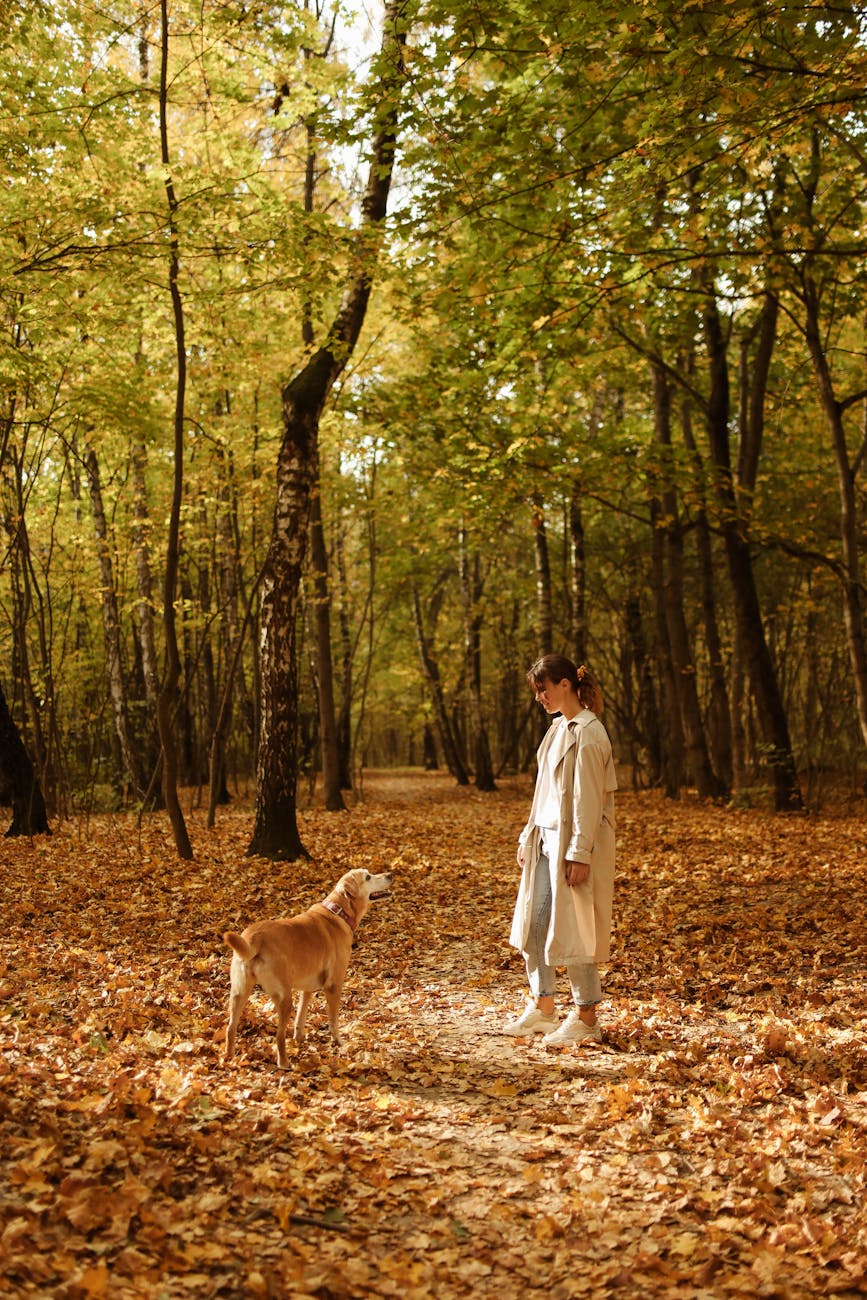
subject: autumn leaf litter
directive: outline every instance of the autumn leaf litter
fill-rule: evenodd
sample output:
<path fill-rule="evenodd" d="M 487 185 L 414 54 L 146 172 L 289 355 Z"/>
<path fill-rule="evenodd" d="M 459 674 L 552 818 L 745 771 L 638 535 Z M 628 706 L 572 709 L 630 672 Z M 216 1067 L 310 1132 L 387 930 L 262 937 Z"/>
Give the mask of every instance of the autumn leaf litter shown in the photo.
<path fill-rule="evenodd" d="M 178 863 L 163 818 L 116 817 L 65 824 L 48 840 L 2 842 L 0 1239 L 8 1294 L 38 1296 L 523 1296 L 853 1296 L 867 1294 L 864 1186 L 867 1077 L 863 816 L 780 817 L 627 793 L 619 796 L 619 869 L 614 956 L 606 978 L 605 1043 L 558 1050 L 497 1034 L 504 1016 L 524 1004 L 523 965 L 506 941 L 515 889 L 514 842 L 528 803 L 527 781 L 512 779 L 493 796 L 456 788 L 444 775 L 368 775 L 362 802 L 346 814 L 304 811 L 300 827 L 313 861 L 289 866 L 245 857 L 251 809 L 222 810 L 213 833 L 191 812 L 196 861 Z M 283 1073 L 276 1069 L 271 1005 L 255 993 L 230 1067 L 220 1064 L 229 964 L 221 932 L 264 916 L 291 913 L 319 900 L 344 869 L 395 870 L 393 897 L 373 906 L 359 929 L 342 1008 L 343 1048 L 329 1046 L 321 1000 L 314 1001 L 308 1039 Z"/>

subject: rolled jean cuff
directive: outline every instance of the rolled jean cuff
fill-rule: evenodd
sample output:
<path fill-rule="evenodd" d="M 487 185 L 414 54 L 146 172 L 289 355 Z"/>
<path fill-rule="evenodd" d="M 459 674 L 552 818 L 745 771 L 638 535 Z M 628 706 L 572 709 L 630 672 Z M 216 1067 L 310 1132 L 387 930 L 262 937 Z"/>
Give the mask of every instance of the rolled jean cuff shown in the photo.
<path fill-rule="evenodd" d="M 598 1004 L 602 999 L 601 980 L 597 966 L 592 963 L 578 963 L 566 967 L 574 1002 L 578 1007 L 589 1007 Z"/>

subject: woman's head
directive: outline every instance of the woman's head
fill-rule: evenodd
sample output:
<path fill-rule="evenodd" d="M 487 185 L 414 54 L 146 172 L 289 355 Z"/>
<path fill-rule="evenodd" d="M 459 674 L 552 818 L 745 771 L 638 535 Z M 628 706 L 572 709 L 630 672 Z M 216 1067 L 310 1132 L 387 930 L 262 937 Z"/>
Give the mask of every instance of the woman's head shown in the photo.
<path fill-rule="evenodd" d="M 533 664 L 527 674 L 528 685 L 535 691 L 544 690 L 546 684 L 558 685 L 565 680 L 570 684 L 582 706 L 600 715 L 604 707 L 602 694 L 596 679 L 585 665 L 577 666 L 569 659 L 559 654 L 550 654 L 541 657 Z"/>

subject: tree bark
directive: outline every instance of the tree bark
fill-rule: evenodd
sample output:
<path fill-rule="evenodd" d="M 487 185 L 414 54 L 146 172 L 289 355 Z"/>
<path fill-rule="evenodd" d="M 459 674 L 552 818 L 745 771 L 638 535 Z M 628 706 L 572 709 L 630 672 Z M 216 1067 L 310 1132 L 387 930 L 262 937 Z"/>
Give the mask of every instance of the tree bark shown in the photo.
<path fill-rule="evenodd" d="M 8 557 L 12 610 L 12 709 L 17 697 L 22 717 L 29 718 L 33 739 L 34 763 L 43 793 L 52 807 L 56 806 L 58 783 L 51 758 L 50 739 L 55 736 L 53 675 L 46 622 L 48 602 L 40 589 L 31 551 L 26 515 L 24 485 L 24 448 L 9 447 L 7 453 L 11 468 L 8 479 L 13 499 L 3 507 L 3 523 L 9 538 Z M 36 628 L 39 654 L 36 677 L 42 683 L 38 693 L 34 681 L 28 637 L 28 624 L 32 618 Z"/>
<path fill-rule="evenodd" d="M 220 444 L 218 454 L 221 474 L 219 493 L 220 505 L 217 522 L 219 561 L 218 581 L 220 593 L 222 641 L 225 674 L 209 747 L 208 772 L 209 795 L 207 825 L 209 829 L 215 825 L 217 804 L 229 801 L 226 783 L 225 738 L 230 725 L 236 696 L 240 702 L 239 713 L 249 721 L 252 711 L 241 659 L 241 652 L 260 579 L 257 577 L 239 626 L 239 601 L 242 597 L 241 561 L 237 506 L 232 455 Z"/>
<path fill-rule="evenodd" d="M 709 756 L 698 695 L 697 676 L 684 609 L 683 544 L 676 489 L 672 480 L 671 451 L 671 415 L 670 392 L 666 375 L 659 366 L 652 366 L 656 439 L 662 455 L 664 483 L 661 494 L 662 530 L 664 559 L 663 600 L 670 655 L 677 682 L 677 694 L 688 767 L 700 798 L 719 799 L 727 792 L 714 773 Z"/>
<path fill-rule="evenodd" d="M 586 567 L 582 505 L 582 491 L 580 479 L 576 476 L 572 482 L 568 511 L 569 538 L 570 646 L 576 663 L 580 665 L 585 661 L 587 640 L 586 625 Z"/>
<path fill-rule="evenodd" d="M 339 518 L 335 536 L 336 566 L 340 590 L 338 616 L 342 671 L 342 690 L 340 706 L 336 721 L 338 760 L 341 790 L 352 789 L 352 713 L 354 652 L 349 617 L 349 592 L 345 559 L 343 525 Z"/>
<path fill-rule="evenodd" d="M 323 793 L 326 811 L 346 811 L 341 791 L 341 777 L 336 719 L 331 634 L 331 600 L 328 573 L 328 562 L 322 514 L 322 496 L 317 457 L 310 515 L 310 539 L 316 656 L 316 675 L 319 710 L 319 733 L 322 767 Z"/>
<path fill-rule="evenodd" d="M 146 481 L 147 453 L 144 438 L 136 436 L 131 451 L 133 486 L 133 518 L 132 533 L 135 561 L 137 599 L 135 609 L 135 616 L 147 708 L 146 759 L 147 766 L 143 771 L 152 787 L 156 788 L 156 773 L 160 751 L 159 738 L 156 726 L 159 690 L 159 677 L 154 614 L 155 605 L 149 543 L 150 523 Z"/>
<path fill-rule="evenodd" d="M 553 652 L 553 612 L 550 561 L 544 512 L 542 506 L 538 504 L 533 514 L 534 546 L 537 602 L 537 652 L 540 657 Z"/>
<path fill-rule="evenodd" d="M 729 437 L 730 411 L 729 373 L 726 344 L 713 287 L 706 285 L 703 315 L 703 325 L 708 352 L 710 379 L 707 419 L 722 531 L 733 594 L 734 612 L 756 702 L 767 764 L 770 768 L 776 810 L 801 809 L 802 800 L 782 697 L 766 639 L 749 544 L 749 524 L 740 507 L 732 471 Z M 746 421 L 740 436 L 753 444 L 741 454 L 741 465 L 757 466 L 763 429 L 764 399 L 775 335 L 778 304 L 773 294 L 767 291 L 762 310 L 756 357 L 753 363 Z"/>
<path fill-rule="evenodd" d="M 317 429 L 315 474 L 310 511 L 310 545 L 312 573 L 315 645 L 316 649 L 315 674 L 317 685 L 320 748 L 324 803 L 327 811 L 346 811 L 346 806 L 343 800 L 335 703 L 331 633 L 331 598 L 328 555 L 325 539 L 322 504 L 321 461 Z M 313 212 L 317 177 L 316 158 L 316 125 L 314 116 L 306 121 L 307 143 L 303 210 L 308 214 Z M 302 338 L 306 348 L 312 348 L 315 337 L 309 294 L 302 303 Z M 312 51 L 306 49 L 305 58 L 312 59 Z"/>
<path fill-rule="evenodd" d="M 478 554 L 469 555 L 465 528 L 462 524 L 459 537 L 459 573 L 464 611 L 464 631 L 466 680 L 471 738 L 470 742 L 475 770 L 475 784 L 478 789 L 488 792 L 496 790 L 488 736 L 484 723 L 482 703 L 481 644 L 482 619 L 480 609 L 483 587 Z"/>
<path fill-rule="evenodd" d="M 100 577 L 107 679 L 115 727 L 126 781 L 136 801 L 143 801 L 145 793 L 144 783 L 137 753 L 130 734 L 128 701 L 122 663 L 120 619 L 109 535 L 103 499 L 99 466 L 95 450 L 91 448 L 85 455 L 85 466 L 88 478 L 96 538 Z"/>
<path fill-rule="evenodd" d="M 7 837 L 41 834 L 51 834 L 44 800 L 38 776 L 22 741 L 0 684 L 0 804 L 11 804 L 13 813 L 12 821 L 5 833 Z"/>
<path fill-rule="evenodd" d="M 144 724 L 144 754 L 140 765 L 144 776 L 148 779 L 147 802 L 151 808 L 159 805 L 161 796 L 156 792 L 161 763 L 161 747 L 158 729 L 159 666 L 156 646 L 154 585 L 151 565 L 149 540 L 151 527 L 147 485 L 147 446 L 143 433 L 137 429 L 132 436 L 131 461 L 133 488 L 133 512 L 132 534 L 135 562 L 137 598 L 135 609 L 135 627 L 140 655 L 146 705 Z M 150 82 L 150 13 L 143 6 L 139 18 L 138 54 L 140 83 L 145 87 Z M 145 365 L 143 336 L 140 332 L 136 356 L 137 382 L 144 383 Z M 142 174 L 146 169 L 143 161 L 139 166 Z"/>
<path fill-rule="evenodd" d="M 162 788 L 178 854 L 182 860 L 192 860 L 193 853 L 178 795 L 177 752 L 174 731 L 174 721 L 181 671 L 175 613 L 175 601 L 180 550 L 180 516 L 183 486 L 183 448 L 186 371 L 186 356 L 183 306 L 179 288 L 179 243 L 176 224 L 177 200 L 169 170 L 168 129 L 168 23 L 167 0 L 161 0 L 161 63 L 159 104 L 161 153 L 169 218 L 169 288 L 174 320 L 177 369 L 174 422 L 174 453 L 173 492 L 166 552 L 163 598 L 163 620 L 165 643 L 164 675 L 157 701 L 157 721 L 162 753 Z"/>
<path fill-rule="evenodd" d="M 730 707 L 722 644 L 718 623 L 714 571 L 713 545 L 702 485 L 704 475 L 699 451 L 693 434 L 691 400 L 688 396 L 683 399 L 680 409 L 680 422 L 685 446 L 693 461 L 695 469 L 695 483 L 692 490 L 699 493 L 700 504 L 695 512 L 694 525 L 695 542 L 698 559 L 704 634 L 708 659 L 710 694 L 707 729 L 714 769 L 722 785 L 731 791 L 733 780 L 732 731 Z"/>
<path fill-rule="evenodd" d="M 469 785 L 469 777 L 459 751 L 445 701 L 438 665 L 433 656 L 425 629 L 417 584 L 412 582 L 412 613 L 422 671 L 429 687 L 434 713 L 434 718 L 447 767 L 459 785 Z"/>
<path fill-rule="evenodd" d="M 263 581 L 260 734 L 257 758 L 257 791 L 255 825 L 247 853 L 287 860 L 307 856 L 297 826 L 297 721 L 298 715 L 296 625 L 315 469 L 319 421 L 329 395 L 353 351 L 365 318 L 393 170 L 399 98 L 404 72 L 407 0 L 388 0 L 379 62 L 378 101 L 370 168 L 350 277 L 326 342 L 314 351 L 300 371 L 288 382 L 282 392 L 283 438 L 277 462 L 275 514 Z"/>
<path fill-rule="evenodd" d="M 434 730 L 430 723 L 426 721 L 423 727 L 423 766 L 425 771 L 438 771 L 438 761 Z"/>
<path fill-rule="evenodd" d="M 637 687 L 637 697 L 633 695 L 631 684 L 627 693 L 630 700 L 630 725 L 634 768 L 638 766 L 637 745 L 642 743 L 649 756 L 651 779 L 654 784 L 658 784 L 664 773 L 663 751 L 661 743 L 662 731 L 655 685 L 655 677 L 645 638 L 640 597 L 635 590 L 627 595 L 624 608 L 626 658 L 634 674 Z M 673 717 L 679 718 L 675 708 Z"/>
<path fill-rule="evenodd" d="M 858 471 L 867 457 L 867 413 L 860 447 L 851 462 L 844 423 L 844 404 L 837 398 L 828 357 L 821 336 L 819 291 L 812 277 L 805 273 L 803 277 L 803 300 L 805 308 L 805 332 L 835 457 L 840 505 L 840 531 L 842 556 L 844 625 L 862 741 L 867 745 L 867 633 L 865 629 L 865 610 L 864 587 L 860 574 L 859 539 L 859 512 L 856 488 Z"/>
<path fill-rule="evenodd" d="M 665 545 L 663 529 L 660 523 L 661 507 L 658 499 L 652 499 L 650 504 L 652 533 L 651 544 L 651 567 L 653 587 L 658 673 L 664 722 L 657 716 L 653 678 L 646 667 L 648 663 L 641 626 L 640 602 L 633 597 L 631 639 L 636 666 L 640 665 L 645 675 L 639 691 L 639 699 L 645 699 L 645 707 L 653 707 L 653 715 L 646 718 L 642 730 L 646 732 L 646 746 L 651 762 L 651 778 L 654 785 L 661 784 L 668 799 L 678 799 L 684 777 L 684 746 L 678 676 L 675 670 L 665 605 Z"/>

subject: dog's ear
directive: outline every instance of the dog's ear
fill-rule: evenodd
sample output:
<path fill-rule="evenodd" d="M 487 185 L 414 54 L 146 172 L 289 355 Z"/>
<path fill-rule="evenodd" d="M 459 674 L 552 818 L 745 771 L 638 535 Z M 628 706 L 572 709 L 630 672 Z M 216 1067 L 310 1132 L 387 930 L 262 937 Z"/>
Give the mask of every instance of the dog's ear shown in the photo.
<path fill-rule="evenodd" d="M 357 898 L 360 892 L 360 878 L 365 874 L 356 868 L 344 875 L 339 883 L 338 888 L 350 898 L 354 899 Z"/>

